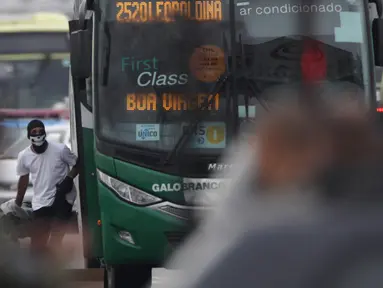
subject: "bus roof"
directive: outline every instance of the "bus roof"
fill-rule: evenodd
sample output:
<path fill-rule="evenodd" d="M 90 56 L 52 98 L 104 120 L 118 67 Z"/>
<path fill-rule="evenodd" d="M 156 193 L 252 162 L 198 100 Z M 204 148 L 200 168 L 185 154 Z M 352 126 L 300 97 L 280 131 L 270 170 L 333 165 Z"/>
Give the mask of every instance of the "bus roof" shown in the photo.
<path fill-rule="evenodd" d="M 68 25 L 68 18 L 63 14 L 59 13 L 41 12 L 36 13 L 21 14 L 7 15 L 0 15 L 0 33 L 35 32 L 66 32 L 69 30 Z"/>

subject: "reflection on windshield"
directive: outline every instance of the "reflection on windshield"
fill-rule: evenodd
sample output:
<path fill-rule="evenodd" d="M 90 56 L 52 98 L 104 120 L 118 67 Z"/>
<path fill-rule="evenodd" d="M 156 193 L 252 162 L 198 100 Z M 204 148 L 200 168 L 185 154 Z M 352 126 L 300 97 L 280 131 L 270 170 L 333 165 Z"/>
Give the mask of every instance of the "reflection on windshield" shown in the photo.
<path fill-rule="evenodd" d="M 282 81 L 300 81 L 310 73 L 323 74 L 320 80 L 337 81 L 345 81 L 359 85 L 368 93 L 370 89 L 365 89 L 369 83 L 367 49 L 362 43 L 366 42 L 366 27 L 362 2 L 358 1 L 332 0 L 319 0 L 311 5 L 305 5 L 296 0 L 258 0 L 260 1 L 247 2 L 237 8 L 237 18 L 243 25 L 237 28 L 237 34 L 241 36 L 241 41 L 246 59 L 251 67 L 252 73 L 251 78 L 272 78 Z M 311 58 L 309 67 L 302 62 L 304 47 L 308 42 L 315 43 L 316 59 Z M 299 21 L 308 21 L 308 18 L 312 21 L 309 32 Z"/>
<path fill-rule="evenodd" d="M 331 36 L 319 36 L 315 39 L 304 37 L 298 37 L 260 38 L 253 40 L 254 44 L 242 44 L 244 48 L 242 57 L 246 59 L 245 63 L 241 68 L 247 72 L 245 78 L 256 83 L 259 92 L 271 86 L 287 83 L 299 83 L 303 80 L 311 79 L 317 81 L 348 82 L 358 84 L 362 89 L 364 86 L 362 64 L 359 44 L 355 45 L 350 43 L 346 44 L 335 45 L 327 44 Z M 305 43 L 311 42 L 311 52 L 307 53 L 305 50 Z"/>
<path fill-rule="evenodd" d="M 6 108 L 15 109 L 20 108 L 29 109 L 38 108 L 36 109 L 52 108 L 56 103 L 61 102 L 68 96 L 68 87 L 69 75 L 68 64 L 66 60 L 44 60 L 22 61 L 0 61 L 0 108 Z"/>

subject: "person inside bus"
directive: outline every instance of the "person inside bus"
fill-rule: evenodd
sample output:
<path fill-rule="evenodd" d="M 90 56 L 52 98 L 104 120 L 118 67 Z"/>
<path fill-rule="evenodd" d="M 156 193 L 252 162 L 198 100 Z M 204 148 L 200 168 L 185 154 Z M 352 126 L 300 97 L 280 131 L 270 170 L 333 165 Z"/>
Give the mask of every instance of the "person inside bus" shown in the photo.
<path fill-rule="evenodd" d="M 46 252 L 47 244 L 50 236 L 50 244 L 53 246 L 59 245 L 65 233 L 63 229 L 70 219 L 76 195 L 73 179 L 78 175 L 78 171 L 77 167 L 78 159 L 65 144 L 47 141 L 45 127 L 41 121 L 36 119 L 29 122 L 27 129 L 27 136 L 32 144 L 19 153 L 17 163 L 17 173 L 19 177 L 17 194 L 15 204 L 21 207 L 30 179 L 33 186 L 33 193 L 32 204 L 34 223 L 31 238 L 31 250 L 34 252 Z"/>

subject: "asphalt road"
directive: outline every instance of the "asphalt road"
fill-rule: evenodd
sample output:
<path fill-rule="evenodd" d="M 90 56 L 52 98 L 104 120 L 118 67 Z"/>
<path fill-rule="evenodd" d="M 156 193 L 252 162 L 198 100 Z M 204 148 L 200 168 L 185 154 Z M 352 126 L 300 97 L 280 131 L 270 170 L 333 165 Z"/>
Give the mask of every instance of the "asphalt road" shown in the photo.
<path fill-rule="evenodd" d="M 63 246 L 69 252 L 65 252 L 66 257 L 66 261 L 65 269 L 71 271 L 76 270 L 80 272 L 77 273 L 92 274 L 85 270 L 79 271 L 79 270 L 84 269 L 84 262 L 82 257 L 83 253 L 82 252 L 81 239 L 79 234 L 67 234 L 64 238 L 63 242 Z M 173 271 L 161 268 L 153 269 L 152 288 L 165 288 L 165 281 L 169 281 L 175 271 Z M 85 279 L 88 281 L 83 281 L 71 282 L 70 288 L 103 288 L 102 275 L 102 271 L 100 268 L 100 273 L 94 273 L 97 274 L 93 279 Z M 20 241 L 22 247 L 27 247 L 29 244 L 29 239 L 27 238 Z M 86 278 L 89 278 L 89 276 L 82 276 Z"/>
<path fill-rule="evenodd" d="M 163 288 L 167 287 L 165 282 L 171 275 L 168 270 L 162 269 L 154 269 L 153 273 L 152 284 L 151 288 Z M 102 281 L 79 281 L 75 282 L 71 282 L 68 288 L 104 288 L 104 285 Z"/>
<path fill-rule="evenodd" d="M 65 253 L 65 268 L 69 270 L 80 270 L 84 269 L 84 262 L 82 249 L 81 238 L 79 234 L 73 232 L 68 234 L 64 236 L 63 245 L 64 247 L 68 248 L 68 252 Z M 164 283 L 176 271 L 172 271 L 161 268 L 153 270 L 152 288 L 165 288 Z M 103 282 L 93 278 L 94 282 L 89 281 L 83 282 L 72 282 L 70 286 L 72 288 L 103 288 Z M 11 192 L 0 189 L 0 204 L 16 196 L 15 192 Z M 31 239 L 28 238 L 20 240 L 22 247 L 27 247 Z M 26 200 L 30 200 L 32 195 L 30 190 L 28 194 L 27 192 Z M 87 270 L 82 272 L 87 273 Z M 100 278 L 99 276 L 94 278 Z"/>
<path fill-rule="evenodd" d="M 84 269 L 84 262 L 80 235 L 75 233 L 68 233 L 64 238 L 63 242 L 64 247 L 68 247 L 69 251 L 66 254 L 66 263 L 65 268 L 69 270 L 79 270 Z M 161 268 L 153 270 L 152 288 L 165 288 L 164 282 L 168 280 L 175 271 L 172 271 Z M 92 279 L 96 281 L 92 282 L 88 281 L 84 282 L 75 282 L 71 283 L 70 287 L 73 288 L 103 288 L 103 282 L 98 279 Z M 16 192 L 12 192 L 0 189 L 0 204 L 16 196 Z M 28 238 L 20 240 L 22 247 L 27 247 L 31 239 Z M 33 191 L 29 190 L 26 195 L 25 200 L 31 200 L 32 192 Z M 82 271 L 86 274 L 88 271 Z M 99 276 L 94 278 L 100 278 Z"/>

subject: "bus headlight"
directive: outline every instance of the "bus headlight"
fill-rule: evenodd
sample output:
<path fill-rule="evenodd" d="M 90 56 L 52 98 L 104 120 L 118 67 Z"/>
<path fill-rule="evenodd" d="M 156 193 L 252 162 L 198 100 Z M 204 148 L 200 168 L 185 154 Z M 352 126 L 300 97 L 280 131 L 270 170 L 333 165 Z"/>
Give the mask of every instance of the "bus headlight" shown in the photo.
<path fill-rule="evenodd" d="M 109 176 L 102 172 L 98 170 L 98 173 L 100 181 L 114 191 L 121 197 L 127 201 L 134 204 L 142 206 L 157 203 L 162 201 L 160 198 L 156 197 L 136 188 L 133 187 L 114 178 Z"/>

